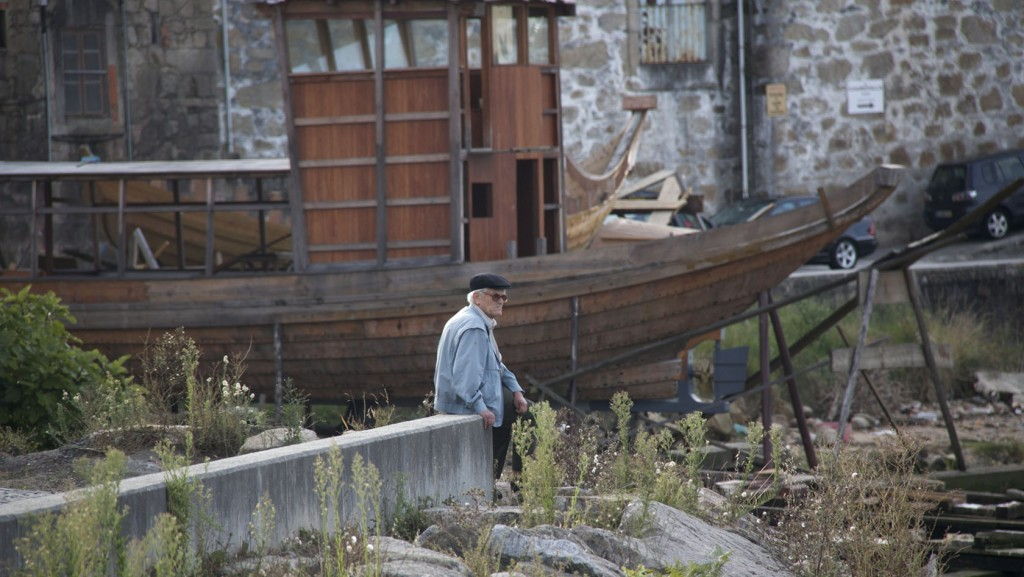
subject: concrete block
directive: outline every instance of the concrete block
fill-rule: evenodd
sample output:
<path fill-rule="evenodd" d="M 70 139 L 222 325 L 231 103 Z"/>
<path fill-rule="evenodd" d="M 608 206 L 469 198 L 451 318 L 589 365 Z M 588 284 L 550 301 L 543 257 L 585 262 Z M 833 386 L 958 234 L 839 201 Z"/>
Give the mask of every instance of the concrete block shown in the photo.
<path fill-rule="evenodd" d="M 347 526 L 359 520 L 351 464 L 357 454 L 378 468 L 382 483 L 380 510 L 384 521 L 394 510 L 400 484 L 406 500 L 415 502 L 423 496 L 438 504 L 450 497 L 458 498 L 476 488 L 489 503 L 493 489 L 490 431 L 482 430 L 477 416 L 438 415 L 431 417 L 226 459 L 190 467 L 187 474 L 201 481 L 212 500 L 203 507 L 220 533 L 211 537 L 214 543 L 234 551 L 248 540 L 249 523 L 259 499 L 266 494 L 274 506 L 277 516 L 271 544 L 275 544 L 305 528 L 313 529 L 319 526 L 319 507 L 314 488 L 314 461 L 337 445 L 344 460 L 343 488 L 341 498 L 342 516 Z M 121 483 L 119 503 L 129 509 L 122 529 L 126 539 L 142 538 L 158 514 L 168 510 L 163 472 L 127 479 Z M 71 494 L 54 494 L 0 505 L 0 577 L 10 574 L 19 563 L 13 543 L 25 533 L 30 516 L 62 510 Z"/>

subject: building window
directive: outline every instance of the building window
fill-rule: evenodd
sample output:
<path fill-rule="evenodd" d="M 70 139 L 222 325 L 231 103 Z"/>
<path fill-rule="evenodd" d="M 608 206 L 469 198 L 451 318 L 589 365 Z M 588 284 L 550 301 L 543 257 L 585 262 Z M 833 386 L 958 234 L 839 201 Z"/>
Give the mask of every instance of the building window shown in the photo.
<path fill-rule="evenodd" d="M 639 0 L 640 26 L 639 34 L 640 64 L 652 64 L 698 62 L 706 61 L 708 47 L 707 0 Z"/>
<path fill-rule="evenodd" d="M 107 89 L 107 75 L 103 45 L 103 33 L 98 30 L 64 30 L 61 36 L 61 56 L 63 80 L 64 110 L 66 116 L 104 116 L 108 113 Z"/>
<path fill-rule="evenodd" d="M 6 29 L 6 4 L 0 3 L 0 50 L 4 50 L 7 48 Z"/>

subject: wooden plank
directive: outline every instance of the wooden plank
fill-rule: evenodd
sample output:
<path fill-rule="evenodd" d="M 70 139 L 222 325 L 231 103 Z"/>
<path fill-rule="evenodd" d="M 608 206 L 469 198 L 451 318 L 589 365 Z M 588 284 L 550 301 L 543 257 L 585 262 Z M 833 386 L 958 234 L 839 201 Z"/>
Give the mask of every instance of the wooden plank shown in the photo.
<path fill-rule="evenodd" d="M 684 206 L 688 202 L 684 199 L 668 200 L 661 200 L 653 199 L 649 200 L 643 199 L 615 199 L 612 204 L 612 210 L 631 211 L 668 211 L 675 212 Z"/>
<path fill-rule="evenodd" d="M 632 95 L 624 96 L 622 100 L 622 106 L 623 110 L 632 111 L 657 109 L 657 95 Z"/>
<path fill-rule="evenodd" d="M 16 162 L 0 161 L 0 179 L 11 180 L 31 180 L 35 179 L 58 180 L 83 180 L 143 177 L 158 178 L 183 178 L 224 177 L 248 174 L 266 176 L 287 174 L 292 166 L 287 158 L 271 158 L 273 159 L 166 161 L 109 162 L 83 164 L 76 162 Z"/>
<path fill-rule="evenodd" d="M 861 358 L 860 367 L 865 370 L 876 369 L 914 368 L 925 366 L 925 359 L 920 345 L 915 343 L 903 343 L 905 344 L 882 345 L 863 349 Z M 851 349 L 845 348 L 831 351 L 830 356 L 832 371 L 837 372 L 845 372 L 849 368 Z M 942 368 L 953 368 L 953 347 L 943 344 L 936 344 L 935 348 L 937 365 Z"/>

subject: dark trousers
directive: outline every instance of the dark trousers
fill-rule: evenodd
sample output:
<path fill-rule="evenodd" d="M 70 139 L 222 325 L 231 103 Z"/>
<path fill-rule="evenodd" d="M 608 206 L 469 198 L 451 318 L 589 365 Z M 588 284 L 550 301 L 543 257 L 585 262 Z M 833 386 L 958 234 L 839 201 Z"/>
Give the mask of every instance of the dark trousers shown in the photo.
<path fill-rule="evenodd" d="M 511 470 L 516 474 L 522 472 L 522 457 L 512 443 L 512 430 L 513 424 L 521 419 L 533 422 L 533 416 L 528 412 L 522 415 L 518 414 L 512 405 L 506 405 L 505 414 L 502 425 L 492 429 L 492 445 L 494 461 L 494 478 L 498 479 L 503 471 L 511 444 L 512 452 Z"/>

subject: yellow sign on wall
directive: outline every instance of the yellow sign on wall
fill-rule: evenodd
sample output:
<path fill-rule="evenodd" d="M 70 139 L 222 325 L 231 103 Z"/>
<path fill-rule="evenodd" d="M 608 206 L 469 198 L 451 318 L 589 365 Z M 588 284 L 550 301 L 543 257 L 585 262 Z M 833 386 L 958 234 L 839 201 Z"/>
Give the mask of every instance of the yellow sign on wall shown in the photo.
<path fill-rule="evenodd" d="M 777 83 L 766 85 L 765 89 L 766 93 L 766 109 L 768 117 L 785 116 L 787 113 L 787 105 L 786 88 L 785 84 Z"/>

